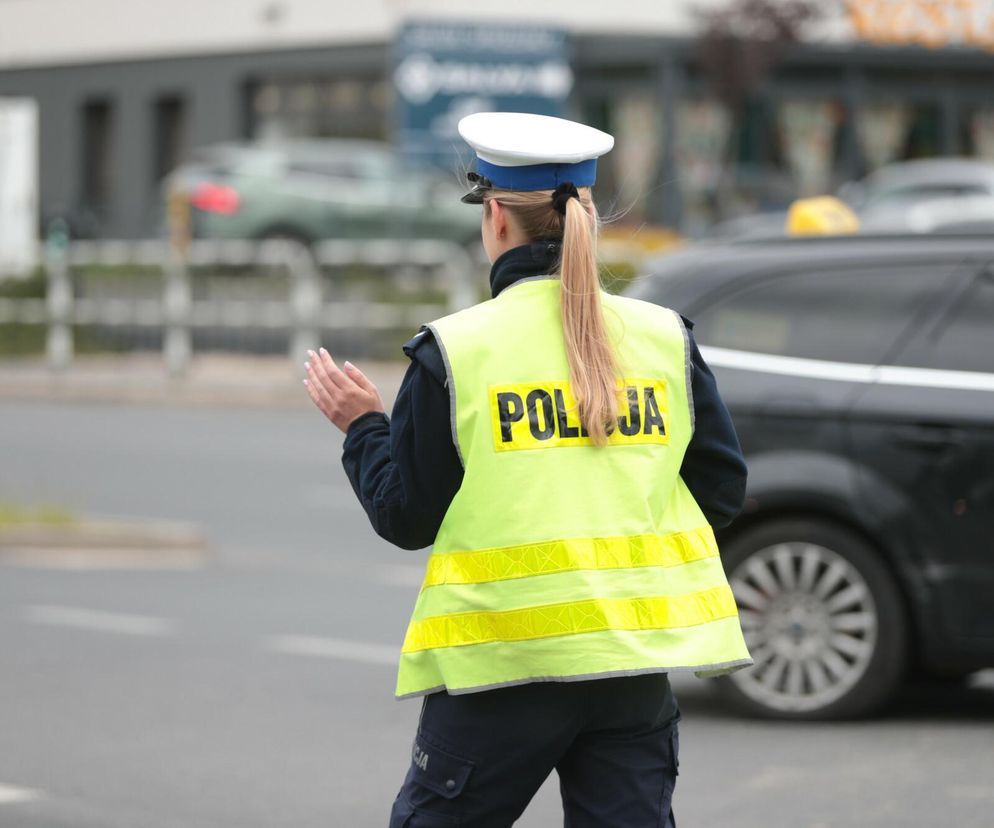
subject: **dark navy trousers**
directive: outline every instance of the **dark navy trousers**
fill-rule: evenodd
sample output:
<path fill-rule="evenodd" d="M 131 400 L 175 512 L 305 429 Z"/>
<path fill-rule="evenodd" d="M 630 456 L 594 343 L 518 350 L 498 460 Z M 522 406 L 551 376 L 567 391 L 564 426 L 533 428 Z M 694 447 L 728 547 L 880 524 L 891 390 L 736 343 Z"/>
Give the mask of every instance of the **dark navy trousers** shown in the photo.
<path fill-rule="evenodd" d="M 434 693 L 425 698 L 407 776 L 392 809 L 389 828 L 510 828 L 554 768 L 559 775 L 566 828 L 676 828 L 671 803 L 678 770 L 678 710 L 665 673 L 572 682 L 542 682 L 461 695 Z"/>

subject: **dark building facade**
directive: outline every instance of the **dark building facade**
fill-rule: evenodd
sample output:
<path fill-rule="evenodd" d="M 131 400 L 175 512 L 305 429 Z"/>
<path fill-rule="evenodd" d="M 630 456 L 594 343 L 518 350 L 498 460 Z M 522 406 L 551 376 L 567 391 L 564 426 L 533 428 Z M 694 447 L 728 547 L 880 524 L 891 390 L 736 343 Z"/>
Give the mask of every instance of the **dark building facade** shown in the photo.
<path fill-rule="evenodd" d="M 604 165 L 598 188 L 604 211 L 693 232 L 714 219 L 783 204 L 794 196 L 828 191 L 883 164 L 902 159 L 948 155 L 994 157 L 994 55 L 979 48 L 853 45 L 796 46 L 758 87 L 735 119 L 715 94 L 694 42 L 685 38 L 576 35 L 570 44 L 575 80 L 569 114 L 615 133 L 619 143 Z M 77 235 L 136 239 L 157 232 L 162 220 L 161 178 L 197 147 L 222 141 L 312 136 L 390 139 L 393 95 L 389 44 L 378 44 L 6 70 L 0 72 L 0 95 L 33 97 L 40 106 L 40 194 L 42 226 L 54 216 L 67 216 Z"/>

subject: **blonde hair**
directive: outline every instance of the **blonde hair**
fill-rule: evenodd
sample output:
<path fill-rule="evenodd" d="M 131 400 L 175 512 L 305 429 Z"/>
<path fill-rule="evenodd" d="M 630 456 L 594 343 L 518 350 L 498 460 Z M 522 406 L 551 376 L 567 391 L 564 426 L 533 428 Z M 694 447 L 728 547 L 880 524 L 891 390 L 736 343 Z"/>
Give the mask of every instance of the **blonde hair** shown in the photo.
<path fill-rule="evenodd" d="M 589 188 L 579 188 L 579 198 L 568 198 L 563 216 L 554 208 L 550 191 L 492 191 L 485 196 L 485 209 L 489 211 L 489 200 L 496 200 L 512 214 L 527 239 L 562 239 L 562 254 L 560 268 L 562 323 L 572 391 L 576 399 L 580 421 L 596 445 L 605 445 L 617 422 L 618 406 L 616 383 L 617 365 L 616 356 L 608 335 L 601 303 L 601 288 L 596 259 L 598 219 Z"/>

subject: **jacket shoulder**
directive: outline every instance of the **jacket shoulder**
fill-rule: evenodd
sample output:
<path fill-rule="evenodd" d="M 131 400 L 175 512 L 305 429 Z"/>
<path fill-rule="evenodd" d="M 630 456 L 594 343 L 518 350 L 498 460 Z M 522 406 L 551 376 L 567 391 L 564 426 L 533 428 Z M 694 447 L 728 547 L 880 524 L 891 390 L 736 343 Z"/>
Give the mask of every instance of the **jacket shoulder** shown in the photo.
<path fill-rule="evenodd" d="M 423 325 L 417 333 L 401 347 L 406 356 L 413 359 L 415 354 L 421 349 L 429 345 L 434 339 L 432 334 L 427 325 Z"/>
<path fill-rule="evenodd" d="M 440 347 L 432 332 L 427 326 L 423 326 L 420 331 L 403 346 L 404 353 L 411 361 L 420 365 L 439 383 L 444 385 L 446 381 L 446 371 Z"/>

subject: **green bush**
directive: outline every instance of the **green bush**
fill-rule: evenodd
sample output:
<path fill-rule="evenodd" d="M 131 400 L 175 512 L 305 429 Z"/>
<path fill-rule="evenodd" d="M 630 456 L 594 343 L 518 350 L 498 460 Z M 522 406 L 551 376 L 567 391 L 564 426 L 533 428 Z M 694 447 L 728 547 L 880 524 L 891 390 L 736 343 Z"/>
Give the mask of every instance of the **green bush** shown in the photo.
<path fill-rule="evenodd" d="M 0 298 L 43 298 L 46 294 L 46 278 L 45 271 L 41 268 L 37 268 L 28 276 L 24 278 L 12 278 L 0 280 Z"/>

